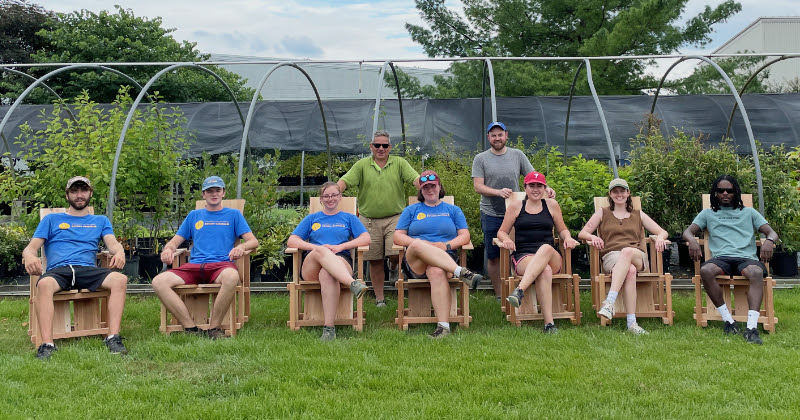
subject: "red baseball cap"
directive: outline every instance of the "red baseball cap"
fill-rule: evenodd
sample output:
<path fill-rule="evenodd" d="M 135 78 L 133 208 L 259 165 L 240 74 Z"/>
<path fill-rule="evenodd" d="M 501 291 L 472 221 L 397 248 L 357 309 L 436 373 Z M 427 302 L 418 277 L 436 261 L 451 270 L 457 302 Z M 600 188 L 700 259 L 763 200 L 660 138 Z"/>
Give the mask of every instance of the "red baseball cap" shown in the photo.
<path fill-rule="evenodd" d="M 542 184 L 546 186 L 546 180 L 544 175 L 538 172 L 534 171 L 532 171 L 525 176 L 524 180 L 524 184 L 528 184 L 537 183 Z"/>
<path fill-rule="evenodd" d="M 438 175 L 435 171 L 430 170 L 426 170 L 421 173 L 420 178 L 419 188 L 422 188 L 425 184 L 435 183 L 441 186 L 440 179 Z"/>

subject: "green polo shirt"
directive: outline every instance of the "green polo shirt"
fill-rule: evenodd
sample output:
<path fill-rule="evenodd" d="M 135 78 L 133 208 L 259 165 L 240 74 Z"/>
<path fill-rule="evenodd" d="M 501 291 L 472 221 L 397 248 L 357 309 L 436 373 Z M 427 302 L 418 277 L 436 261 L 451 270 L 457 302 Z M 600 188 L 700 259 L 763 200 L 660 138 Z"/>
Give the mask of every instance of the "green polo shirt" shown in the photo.
<path fill-rule="evenodd" d="M 401 157 L 390 155 L 385 166 L 381 168 L 375 163 L 373 157 L 369 156 L 357 161 L 341 179 L 348 188 L 359 186 L 359 190 L 357 198 L 359 213 L 368 218 L 383 218 L 399 214 L 406 207 L 407 199 L 404 186 L 405 182 L 411 184 L 419 175 L 407 161 Z"/>

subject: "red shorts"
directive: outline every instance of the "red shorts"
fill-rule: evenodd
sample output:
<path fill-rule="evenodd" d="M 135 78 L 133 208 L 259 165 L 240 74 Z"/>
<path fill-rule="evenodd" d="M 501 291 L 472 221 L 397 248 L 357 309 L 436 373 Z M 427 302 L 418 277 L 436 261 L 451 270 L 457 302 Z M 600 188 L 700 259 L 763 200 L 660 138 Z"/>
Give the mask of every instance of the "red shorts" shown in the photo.
<path fill-rule="evenodd" d="M 177 268 L 170 269 L 169 271 L 179 276 L 187 285 L 206 284 L 213 283 L 222 271 L 227 268 L 232 268 L 238 271 L 235 263 L 227 261 L 223 262 L 198 264 L 194 263 L 186 263 Z"/>

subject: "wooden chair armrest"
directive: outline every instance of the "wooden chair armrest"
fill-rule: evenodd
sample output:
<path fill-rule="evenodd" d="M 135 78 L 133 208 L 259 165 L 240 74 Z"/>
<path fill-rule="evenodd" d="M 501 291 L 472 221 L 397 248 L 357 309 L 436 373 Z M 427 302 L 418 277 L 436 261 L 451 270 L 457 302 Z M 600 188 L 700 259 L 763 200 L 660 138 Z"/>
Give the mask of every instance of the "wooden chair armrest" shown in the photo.
<path fill-rule="evenodd" d="M 185 248 L 179 248 L 178 250 L 177 248 L 173 255 L 176 257 L 184 254 L 189 252 L 189 249 Z"/>
<path fill-rule="evenodd" d="M 299 249 L 297 248 L 286 248 L 284 252 L 287 254 L 297 254 L 299 251 Z"/>
<path fill-rule="evenodd" d="M 649 235 L 647 239 L 649 240 L 647 241 L 651 241 L 654 243 L 658 237 L 657 235 Z M 665 243 L 666 245 L 670 245 L 671 243 L 672 242 L 667 239 L 666 238 Z"/>
<path fill-rule="evenodd" d="M 472 242 L 470 241 L 469 243 L 459 248 L 466 250 L 474 250 L 474 246 Z"/>
<path fill-rule="evenodd" d="M 393 251 L 401 251 L 405 248 L 403 246 L 399 245 L 393 243 L 392 248 Z"/>
<path fill-rule="evenodd" d="M 357 252 L 367 252 L 369 250 L 369 246 L 368 245 L 366 246 L 362 246 L 357 248 Z"/>
<path fill-rule="evenodd" d="M 498 240 L 500 239 L 495 237 L 492 242 L 493 242 L 493 244 L 497 246 L 502 248 L 502 241 Z"/>

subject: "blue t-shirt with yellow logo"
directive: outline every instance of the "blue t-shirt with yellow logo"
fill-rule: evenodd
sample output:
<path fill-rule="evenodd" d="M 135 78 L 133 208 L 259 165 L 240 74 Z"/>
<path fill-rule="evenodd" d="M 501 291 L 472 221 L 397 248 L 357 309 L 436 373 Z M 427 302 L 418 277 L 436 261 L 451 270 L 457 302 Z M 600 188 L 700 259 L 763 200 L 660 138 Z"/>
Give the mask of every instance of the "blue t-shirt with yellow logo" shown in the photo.
<path fill-rule="evenodd" d="M 96 267 L 96 256 L 100 239 L 106 235 L 113 235 L 113 230 L 110 221 L 106 216 L 94 215 L 88 215 L 80 217 L 68 215 L 64 213 L 56 213 L 47 215 L 41 220 L 32 237 L 45 239 L 44 252 L 47 259 L 47 265 L 46 272 L 61 266 L 71 265 Z"/>
<path fill-rule="evenodd" d="M 301 221 L 292 233 L 302 239 L 315 245 L 338 245 L 348 241 L 352 238 L 356 238 L 367 231 L 361 222 L 356 216 L 346 212 L 339 212 L 333 215 L 327 215 L 322 211 L 310 214 Z"/>
<path fill-rule="evenodd" d="M 443 202 L 433 207 L 429 206 L 421 202 L 409 206 L 404 209 L 399 218 L 396 229 L 405 230 L 410 237 L 422 239 L 431 242 L 446 242 L 456 237 L 458 230 L 468 228 L 466 220 L 462 210 L 459 207 Z"/>
<path fill-rule="evenodd" d="M 229 261 L 229 253 L 236 244 L 237 239 L 252 231 L 239 210 L 227 208 L 212 212 L 206 209 L 200 209 L 191 211 L 181 225 L 176 235 L 193 241 L 191 252 L 190 262 L 199 264 Z"/>

